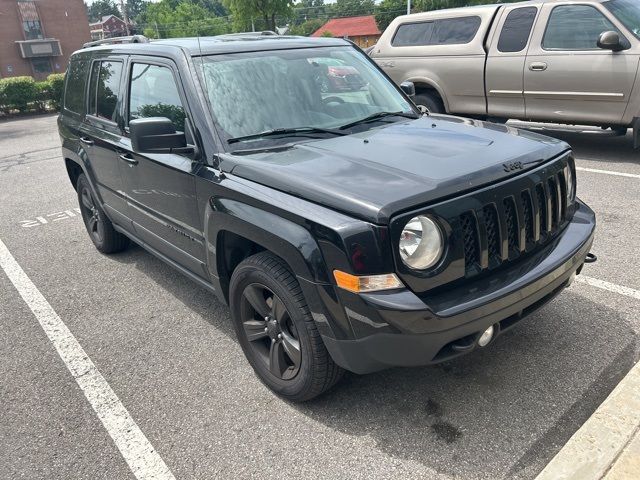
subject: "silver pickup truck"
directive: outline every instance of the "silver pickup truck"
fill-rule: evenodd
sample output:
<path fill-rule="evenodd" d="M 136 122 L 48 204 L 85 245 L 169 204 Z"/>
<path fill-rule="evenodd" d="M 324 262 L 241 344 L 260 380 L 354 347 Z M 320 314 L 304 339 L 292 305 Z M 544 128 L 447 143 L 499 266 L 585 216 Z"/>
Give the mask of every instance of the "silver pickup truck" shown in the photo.
<path fill-rule="evenodd" d="M 597 125 L 624 135 L 629 127 L 634 128 L 634 145 L 638 147 L 640 131 L 640 81 L 636 81 L 640 57 L 640 2 L 636 0 L 575 1 L 559 0 L 541 0 L 518 3 L 460 8 L 401 16 L 395 19 L 385 31 L 370 55 L 395 82 L 413 81 L 416 88 L 416 103 L 433 112 L 457 114 L 478 118 L 516 119 L 571 124 Z"/>

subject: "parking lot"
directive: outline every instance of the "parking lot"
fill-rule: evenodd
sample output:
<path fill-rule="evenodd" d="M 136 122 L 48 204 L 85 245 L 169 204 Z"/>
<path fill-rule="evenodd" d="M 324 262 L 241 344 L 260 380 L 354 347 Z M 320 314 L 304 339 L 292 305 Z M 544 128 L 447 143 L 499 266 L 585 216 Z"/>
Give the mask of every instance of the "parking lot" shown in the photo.
<path fill-rule="evenodd" d="M 303 405 L 291 405 L 274 396 L 257 380 L 234 337 L 228 309 L 204 290 L 137 246 L 114 256 L 99 255 L 88 237 L 77 210 L 77 200 L 61 158 L 55 115 L 0 122 L 0 240 L 70 331 L 175 478 L 420 478 L 439 479 L 534 478 L 605 398 L 639 357 L 640 309 L 640 153 L 633 151 L 631 135 L 616 137 L 596 129 L 561 128 L 545 132 L 572 143 L 577 158 L 578 195 L 596 211 L 599 223 L 593 250 L 599 261 L 584 267 L 581 279 L 548 305 L 482 351 L 433 367 L 389 370 L 365 376 L 349 375 L 329 394 Z M 0 269 L 0 469 L 2 478 L 116 479 L 133 477 L 132 471 L 38 321 L 5 273 Z"/>

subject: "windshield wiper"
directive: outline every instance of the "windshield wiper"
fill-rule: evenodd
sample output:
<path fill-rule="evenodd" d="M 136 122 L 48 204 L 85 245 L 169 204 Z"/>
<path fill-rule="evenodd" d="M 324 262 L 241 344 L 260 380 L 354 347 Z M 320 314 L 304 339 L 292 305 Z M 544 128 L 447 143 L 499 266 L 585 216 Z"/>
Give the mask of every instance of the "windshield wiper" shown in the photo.
<path fill-rule="evenodd" d="M 416 119 L 420 117 L 414 113 L 404 112 L 389 112 L 383 111 L 381 112 L 377 112 L 359 120 L 343 125 L 338 129 L 342 130 L 347 129 L 357 125 L 366 123 L 387 117 L 398 116 L 407 118 Z"/>
<path fill-rule="evenodd" d="M 230 138 L 226 142 L 230 144 L 249 140 L 282 135 L 282 136 L 305 135 L 317 133 L 324 133 L 341 136 L 347 135 L 347 133 L 336 130 L 313 127 L 298 127 L 296 128 L 277 128 L 253 134 Z"/>

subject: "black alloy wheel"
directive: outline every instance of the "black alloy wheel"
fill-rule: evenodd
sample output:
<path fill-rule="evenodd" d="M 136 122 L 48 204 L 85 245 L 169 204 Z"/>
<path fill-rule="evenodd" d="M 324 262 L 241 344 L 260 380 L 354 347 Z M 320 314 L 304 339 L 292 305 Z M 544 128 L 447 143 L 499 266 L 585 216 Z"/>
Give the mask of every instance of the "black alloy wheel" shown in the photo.
<path fill-rule="evenodd" d="M 95 244 L 96 243 L 102 243 L 104 238 L 104 222 L 101 218 L 100 213 L 94 201 L 88 185 L 82 185 L 79 193 L 81 202 L 80 203 L 81 212 L 88 232 Z"/>
<path fill-rule="evenodd" d="M 129 244 L 129 238 L 117 231 L 93 195 L 91 187 L 85 175 L 81 173 L 77 180 L 76 187 L 80 211 L 85 225 L 91 239 L 96 248 L 101 252 L 106 254 L 119 252 L 125 250 Z"/>
<path fill-rule="evenodd" d="M 244 259 L 234 270 L 229 283 L 229 304 L 234 327 L 240 346 L 257 377 L 270 389 L 287 400 L 297 402 L 310 400 L 331 388 L 342 376 L 344 372 L 333 360 L 329 354 L 313 317 L 310 311 L 298 280 L 283 260 L 270 252 L 264 251 Z"/>
<path fill-rule="evenodd" d="M 258 283 L 254 283 L 247 286 L 242 293 L 241 315 L 243 328 L 249 343 L 250 347 L 273 375 L 282 380 L 291 380 L 297 375 L 300 369 L 302 358 L 297 330 L 282 300 L 270 289 L 266 286 Z"/>

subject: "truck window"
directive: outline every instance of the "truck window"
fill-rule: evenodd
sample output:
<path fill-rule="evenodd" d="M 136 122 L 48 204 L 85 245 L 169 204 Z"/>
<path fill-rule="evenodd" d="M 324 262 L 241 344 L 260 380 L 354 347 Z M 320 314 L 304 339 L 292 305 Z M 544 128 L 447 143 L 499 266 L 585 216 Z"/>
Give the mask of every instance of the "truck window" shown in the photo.
<path fill-rule="evenodd" d="M 64 100 L 64 109 L 70 112 L 81 114 L 84 112 L 84 97 L 86 81 L 88 66 L 88 62 L 84 61 L 72 60 L 66 74 L 66 82 Z"/>
<path fill-rule="evenodd" d="M 501 52 L 520 52 L 526 47 L 529 37 L 537 12 L 537 7 L 523 7 L 511 10 L 507 16 L 500 35 L 498 43 L 498 50 Z"/>
<path fill-rule="evenodd" d="M 616 27 L 600 12 L 594 7 L 586 5 L 564 5 L 553 8 L 547 25 L 542 44 L 543 48 L 549 50 L 593 50 L 598 49 L 597 42 L 600 34 L 606 31 L 615 31 L 622 35 Z"/>
<path fill-rule="evenodd" d="M 480 17 L 474 16 L 464 17 L 444 19 L 415 23 L 407 23 L 399 26 L 390 44 L 395 47 L 406 46 L 417 46 L 440 45 L 463 44 L 469 43 L 475 36 L 480 26 L 481 22 Z"/>
<path fill-rule="evenodd" d="M 110 121 L 115 122 L 116 118 L 116 108 L 120 90 L 122 68 L 122 61 L 109 61 L 95 62 L 93 66 L 89 94 L 89 104 L 88 113 Z"/>
<path fill-rule="evenodd" d="M 135 63 L 132 67 L 129 95 L 129 107 L 128 120 L 150 117 L 166 117 L 172 121 L 178 131 L 184 131 L 186 115 L 180 97 L 171 69 L 163 66 Z"/>

